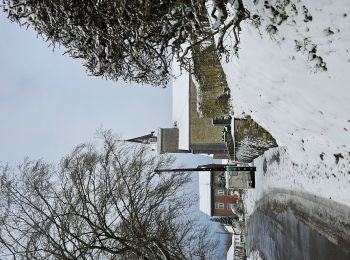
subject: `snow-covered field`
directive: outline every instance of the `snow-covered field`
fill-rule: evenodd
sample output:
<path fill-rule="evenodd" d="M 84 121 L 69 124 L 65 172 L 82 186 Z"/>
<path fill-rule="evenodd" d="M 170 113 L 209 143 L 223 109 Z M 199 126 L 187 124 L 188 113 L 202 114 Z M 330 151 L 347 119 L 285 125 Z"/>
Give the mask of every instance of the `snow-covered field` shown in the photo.
<path fill-rule="evenodd" d="M 313 1 L 302 1 L 314 19 L 305 23 L 303 10 L 278 28 L 277 34 L 271 37 L 264 29 L 269 19 L 269 14 L 256 12 L 263 18 L 260 32 L 247 22 L 242 27 L 239 59 L 233 58 L 230 63 L 222 63 L 231 89 L 233 110 L 235 115 L 248 114 L 276 138 L 279 148 L 268 151 L 254 162 L 257 167 L 257 189 L 247 192 L 248 213 L 252 212 L 255 202 L 272 188 L 281 188 L 311 193 L 350 206 L 350 56 L 350 0 L 327 0 Z M 262 10 L 261 6 L 254 6 L 251 2 L 251 10 Z M 328 69 L 322 72 L 321 60 L 320 56 Z M 316 54 L 311 49 L 317 49 Z"/>

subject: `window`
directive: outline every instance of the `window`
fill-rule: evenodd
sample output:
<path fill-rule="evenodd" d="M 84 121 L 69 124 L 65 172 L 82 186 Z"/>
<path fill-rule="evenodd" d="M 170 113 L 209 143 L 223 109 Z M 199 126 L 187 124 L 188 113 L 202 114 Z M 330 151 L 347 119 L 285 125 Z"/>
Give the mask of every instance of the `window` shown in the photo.
<path fill-rule="evenodd" d="M 245 238 L 242 234 L 240 237 L 240 242 L 243 243 L 245 242 Z"/>
<path fill-rule="evenodd" d="M 224 209 L 225 207 L 224 203 L 215 203 L 215 209 Z"/>
<path fill-rule="evenodd" d="M 227 209 L 236 209 L 237 205 L 238 204 L 232 203 L 228 203 L 227 205 Z"/>
<path fill-rule="evenodd" d="M 224 190 L 220 189 L 216 189 L 215 191 L 215 195 L 219 196 L 223 196 L 225 194 Z"/>

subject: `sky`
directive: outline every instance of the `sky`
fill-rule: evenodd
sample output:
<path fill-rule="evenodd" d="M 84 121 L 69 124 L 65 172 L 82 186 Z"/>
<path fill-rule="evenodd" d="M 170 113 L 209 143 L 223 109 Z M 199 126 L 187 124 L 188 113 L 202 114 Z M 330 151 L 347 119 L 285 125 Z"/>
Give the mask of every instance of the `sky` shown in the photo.
<path fill-rule="evenodd" d="M 43 39 L 37 37 L 34 31 L 20 26 L 7 20 L 4 13 L 0 12 L 0 158 L 0 162 L 14 164 L 22 161 L 24 157 L 28 156 L 33 159 L 41 158 L 51 161 L 55 161 L 72 150 L 75 145 L 92 140 L 97 128 L 109 129 L 125 138 L 130 138 L 148 133 L 160 127 L 172 127 L 171 112 L 171 87 L 164 88 L 132 83 L 116 82 L 95 77 L 89 76 L 82 65 L 80 60 L 75 60 L 66 55 L 62 55 L 64 49 L 56 48 L 54 52 Z"/>

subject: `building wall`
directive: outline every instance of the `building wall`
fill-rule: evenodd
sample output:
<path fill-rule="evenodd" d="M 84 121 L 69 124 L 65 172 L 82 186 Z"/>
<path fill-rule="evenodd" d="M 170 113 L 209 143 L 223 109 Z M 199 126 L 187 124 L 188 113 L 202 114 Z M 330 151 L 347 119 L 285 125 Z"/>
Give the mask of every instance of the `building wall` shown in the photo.
<path fill-rule="evenodd" d="M 224 183 L 224 178 L 223 180 L 222 177 L 224 172 L 216 171 L 212 174 L 211 186 L 212 185 L 212 216 L 233 216 L 235 215 L 229 207 L 229 204 L 233 204 L 237 203 L 238 197 L 235 195 L 228 195 L 228 190 L 226 190 Z M 219 209 L 215 208 L 215 203 L 220 203 L 224 204 L 224 208 L 223 209 Z M 216 191 L 223 191 L 223 195 L 219 195 Z M 219 180 L 222 179 L 222 182 Z"/>
<path fill-rule="evenodd" d="M 212 118 L 207 118 L 199 117 L 197 110 L 197 90 L 192 80 L 190 80 L 190 113 L 189 117 L 190 119 L 190 144 L 224 144 L 222 138 L 222 134 L 223 127 L 217 126 L 212 126 Z"/>
<path fill-rule="evenodd" d="M 179 152 L 178 143 L 179 145 L 179 129 L 177 128 L 160 128 L 158 131 L 158 149 L 159 153 L 163 154 L 164 153 L 175 153 Z"/>
<path fill-rule="evenodd" d="M 213 216 L 232 216 L 236 215 L 232 212 L 232 210 L 228 208 L 229 203 L 236 203 L 237 199 L 236 200 L 233 196 L 229 196 L 225 195 L 226 196 L 215 196 L 214 199 L 214 203 Z M 224 209 L 215 209 L 215 203 L 223 203 L 224 205 Z"/>
<path fill-rule="evenodd" d="M 228 85 L 226 80 L 226 76 L 222 67 L 220 59 L 218 55 L 215 42 L 214 37 L 211 37 L 201 44 L 194 46 L 193 53 L 193 75 L 200 86 L 199 92 L 200 90 L 201 101 L 198 105 L 201 112 L 204 117 L 210 117 L 221 116 L 229 113 L 230 107 L 229 101 L 230 97 Z"/>
<path fill-rule="evenodd" d="M 208 144 L 192 144 L 190 145 L 191 149 L 194 154 L 225 154 L 226 152 L 226 157 L 220 159 L 227 159 L 228 157 L 226 145 L 224 143 L 220 144 L 216 144 L 210 143 Z"/>

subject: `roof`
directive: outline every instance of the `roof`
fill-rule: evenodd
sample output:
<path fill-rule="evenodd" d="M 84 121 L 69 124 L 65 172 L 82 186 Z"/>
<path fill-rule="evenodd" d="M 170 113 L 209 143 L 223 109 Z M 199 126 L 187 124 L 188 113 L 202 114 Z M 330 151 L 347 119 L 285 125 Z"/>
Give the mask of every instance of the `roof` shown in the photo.
<path fill-rule="evenodd" d="M 173 80 L 173 105 L 172 103 L 173 111 L 173 120 L 176 124 L 179 129 L 179 150 L 189 150 L 189 92 L 190 74 L 186 71 L 180 68 L 179 62 L 173 61 L 173 73 L 175 76 Z"/>
<path fill-rule="evenodd" d="M 210 216 L 211 216 L 211 184 L 211 176 L 210 171 L 206 171 L 208 172 L 200 172 L 199 175 L 199 210 L 203 212 Z"/>
<path fill-rule="evenodd" d="M 133 142 L 140 143 L 149 144 L 152 137 L 155 137 L 154 133 L 156 132 L 153 131 L 149 134 L 145 135 L 134 138 L 128 139 L 124 141 Z"/>

